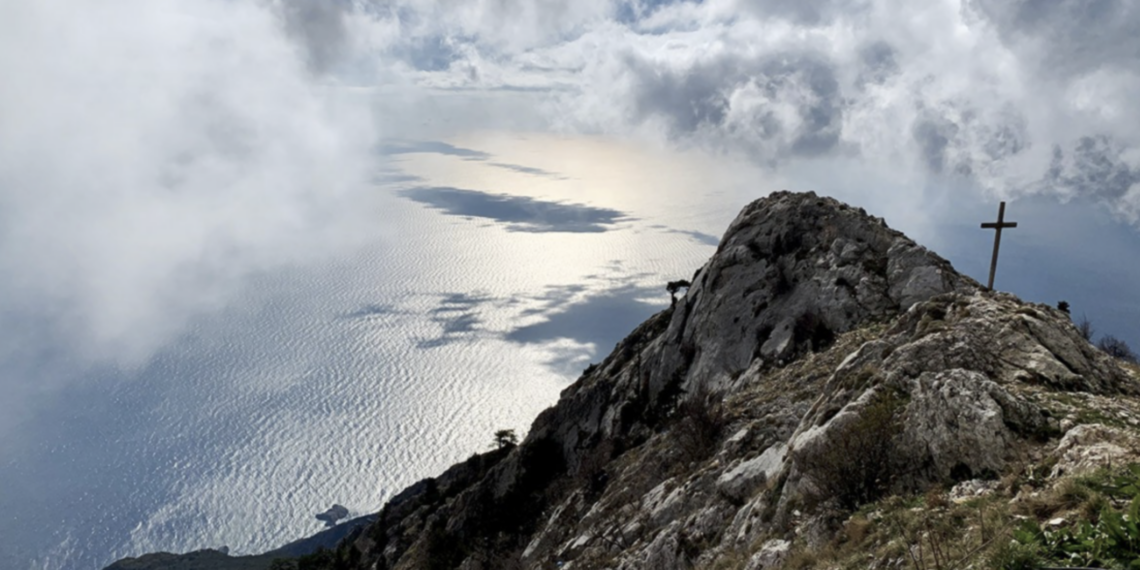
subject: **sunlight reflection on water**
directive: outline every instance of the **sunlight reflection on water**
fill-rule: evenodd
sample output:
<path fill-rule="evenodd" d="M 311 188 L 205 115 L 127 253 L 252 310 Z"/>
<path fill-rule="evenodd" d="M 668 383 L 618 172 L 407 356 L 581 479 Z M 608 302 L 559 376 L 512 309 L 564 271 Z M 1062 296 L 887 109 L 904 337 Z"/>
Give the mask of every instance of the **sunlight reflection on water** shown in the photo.
<path fill-rule="evenodd" d="M 393 197 L 376 216 L 392 238 L 319 266 L 300 267 L 258 275 L 242 300 L 224 313 L 201 316 L 189 332 L 136 373 L 84 370 L 77 389 L 47 397 L 1 468 L 0 560 L 47 568 L 90 568 L 129 554 L 226 546 L 234 553 L 257 552 L 322 529 L 313 515 L 339 502 L 358 514 L 373 511 L 400 488 L 487 447 L 494 429 L 510 427 L 521 432 L 589 362 L 598 360 L 638 323 L 667 304 L 666 280 L 688 277 L 712 253 L 716 238 L 744 203 L 759 196 L 760 184 L 724 162 L 590 139 L 483 134 L 441 143 L 392 142 L 377 191 Z M 449 188 L 427 195 L 422 188 Z"/>

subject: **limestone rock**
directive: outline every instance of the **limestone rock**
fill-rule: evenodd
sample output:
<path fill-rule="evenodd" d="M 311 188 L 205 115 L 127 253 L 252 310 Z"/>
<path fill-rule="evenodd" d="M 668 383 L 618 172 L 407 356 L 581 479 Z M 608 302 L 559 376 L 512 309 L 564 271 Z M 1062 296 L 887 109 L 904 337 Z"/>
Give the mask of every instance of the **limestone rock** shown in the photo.
<path fill-rule="evenodd" d="M 1124 465 L 1130 463 L 1140 462 L 1140 438 L 1133 432 L 1100 424 L 1077 425 L 1067 432 L 1058 444 L 1054 452 L 1057 462 L 1051 472 L 1051 477 L 1058 477 L 1064 475 L 1081 475 L 1102 467 Z"/>
<path fill-rule="evenodd" d="M 978 289 L 976 282 L 955 272 L 948 262 L 862 212 L 831 199 L 809 194 L 778 192 L 748 205 L 731 224 L 713 258 L 697 272 L 685 297 L 679 302 L 665 333 L 664 356 L 654 375 L 660 384 L 677 375 L 719 385 L 722 378 L 747 369 L 758 356 L 774 363 L 785 362 L 797 354 L 825 348 L 835 336 L 869 320 L 887 317 L 933 296 L 953 291 L 968 292 Z"/>
<path fill-rule="evenodd" d="M 742 462 L 719 477 L 717 481 L 718 490 L 734 500 L 742 501 L 750 497 L 754 491 L 770 477 L 782 469 L 787 450 L 787 446 L 783 443 L 777 443 L 756 457 Z"/>
<path fill-rule="evenodd" d="M 773 539 L 764 543 L 759 550 L 750 559 L 744 570 L 760 570 L 776 568 L 780 566 L 787 557 L 791 546 L 791 542 L 786 540 L 778 539 Z"/>
<path fill-rule="evenodd" d="M 948 493 L 948 499 L 953 502 L 958 503 L 962 503 L 975 498 L 983 497 L 992 493 L 996 489 L 998 482 L 994 480 L 970 479 L 972 480 L 963 481 L 953 486 Z"/>

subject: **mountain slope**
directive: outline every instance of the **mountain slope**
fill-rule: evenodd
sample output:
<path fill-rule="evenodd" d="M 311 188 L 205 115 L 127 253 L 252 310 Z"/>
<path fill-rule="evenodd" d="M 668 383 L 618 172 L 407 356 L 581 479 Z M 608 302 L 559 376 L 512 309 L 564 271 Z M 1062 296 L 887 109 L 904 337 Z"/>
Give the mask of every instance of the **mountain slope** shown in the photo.
<path fill-rule="evenodd" d="M 1063 312 L 982 289 L 943 260 L 862 211 L 816 195 L 779 192 L 748 205 L 728 228 L 715 255 L 694 275 L 688 292 L 671 308 L 644 322 L 562 394 L 558 403 L 538 416 L 525 441 L 515 448 L 477 456 L 411 488 L 389 502 L 368 529 L 321 560 L 304 560 L 302 567 L 400 569 L 409 568 L 608 568 L 773 567 L 798 547 L 830 544 L 853 511 L 896 494 L 920 493 L 933 486 L 992 480 L 1040 458 L 1081 415 L 1068 398 L 1074 394 L 1131 403 L 1139 390 L 1136 379 L 1082 338 Z"/>

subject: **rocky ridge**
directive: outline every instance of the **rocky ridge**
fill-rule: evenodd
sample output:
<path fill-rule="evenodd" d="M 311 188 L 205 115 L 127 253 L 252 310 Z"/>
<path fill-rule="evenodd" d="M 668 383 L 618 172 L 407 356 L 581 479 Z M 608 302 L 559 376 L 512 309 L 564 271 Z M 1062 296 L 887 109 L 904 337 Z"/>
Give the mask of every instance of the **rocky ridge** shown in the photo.
<path fill-rule="evenodd" d="M 999 477 L 1051 456 L 1060 476 L 1136 456 L 1137 378 L 1083 339 L 1062 311 L 983 289 L 944 260 L 862 211 L 814 194 L 779 192 L 749 204 L 729 227 L 715 255 L 693 276 L 688 292 L 674 306 L 643 323 L 563 393 L 558 403 L 538 416 L 521 445 L 477 456 L 392 498 L 370 526 L 307 567 L 388 569 L 421 568 L 779 568 L 796 549 L 819 548 L 836 539 L 851 512 L 892 495 L 921 493 L 935 486 L 953 487 L 959 495 L 988 492 Z M 1116 401 L 1116 424 L 1091 426 L 1088 401 Z"/>

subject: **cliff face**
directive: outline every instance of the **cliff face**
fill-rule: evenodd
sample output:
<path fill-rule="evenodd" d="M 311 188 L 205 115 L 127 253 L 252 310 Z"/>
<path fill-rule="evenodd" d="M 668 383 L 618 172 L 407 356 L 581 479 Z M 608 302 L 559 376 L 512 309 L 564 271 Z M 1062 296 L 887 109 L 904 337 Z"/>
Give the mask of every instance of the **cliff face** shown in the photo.
<path fill-rule="evenodd" d="M 563 393 L 558 403 L 537 417 L 525 441 L 514 448 L 479 456 L 406 490 L 383 507 L 377 521 L 319 564 L 349 568 L 607 568 L 776 567 L 791 547 L 827 544 L 853 510 L 892 494 L 921 492 L 932 486 L 991 480 L 1047 453 L 1074 421 L 1057 395 L 1127 400 L 1138 392 L 1138 381 L 1081 337 L 1064 312 L 982 289 L 943 260 L 860 210 L 814 195 L 781 192 L 749 204 L 729 227 L 715 255 L 693 277 L 691 287 L 673 308 L 648 319 Z"/>

